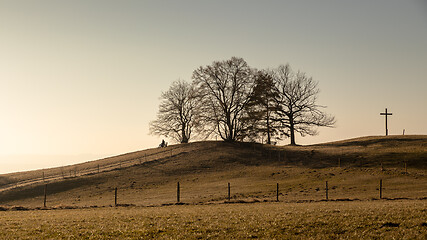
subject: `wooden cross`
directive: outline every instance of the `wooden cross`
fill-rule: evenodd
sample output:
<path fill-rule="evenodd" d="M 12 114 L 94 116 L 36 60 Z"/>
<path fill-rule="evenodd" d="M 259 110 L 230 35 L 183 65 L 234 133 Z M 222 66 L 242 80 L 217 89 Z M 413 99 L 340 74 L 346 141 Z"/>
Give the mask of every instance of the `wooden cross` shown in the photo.
<path fill-rule="evenodd" d="M 387 121 L 387 117 L 388 115 L 392 115 L 392 113 L 388 113 L 387 110 L 387 108 L 385 108 L 385 113 L 380 113 L 380 115 L 385 115 L 385 122 L 386 136 L 388 136 L 388 132 Z"/>

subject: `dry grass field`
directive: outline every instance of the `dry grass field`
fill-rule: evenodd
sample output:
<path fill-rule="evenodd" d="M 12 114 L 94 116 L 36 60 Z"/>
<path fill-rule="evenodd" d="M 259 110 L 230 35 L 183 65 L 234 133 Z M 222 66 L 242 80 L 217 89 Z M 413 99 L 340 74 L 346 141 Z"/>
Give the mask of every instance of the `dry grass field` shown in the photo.
<path fill-rule="evenodd" d="M 217 204 L 209 205 L 178 205 L 159 207 L 111 207 L 101 208 L 25 211 L 9 211 L 0 213 L 1 239 L 152 239 L 280 239 L 427 239 L 427 202 L 419 200 L 401 200 L 395 201 L 381 200 L 375 201 L 292 203 Z"/>
<path fill-rule="evenodd" d="M 247 238 L 365 238 L 426 238 L 427 201 L 427 136 L 389 136 L 385 137 L 367 137 L 310 146 L 270 146 L 248 143 L 199 142 L 145 150 L 71 166 L 0 175 L 0 209 L 7 210 L 0 212 L 3 238 L 16 236 L 20 238 L 32 238 L 42 236 L 47 239 L 66 238 L 167 238 L 222 238 L 226 237 Z M 177 201 L 177 186 L 180 182 L 180 201 L 185 205 L 174 205 Z M 45 186 L 47 186 L 47 207 L 43 207 Z M 379 200 L 379 180 L 382 180 L 382 200 Z M 115 205 L 114 188 L 118 189 L 117 199 L 118 207 L 110 207 Z M 279 184 L 279 203 L 276 203 L 276 184 Z M 328 181 L 328 202 L 324 201 L 326 197 L 326 181 Z M 230 186 L 230 201 L 228 201 L 228 182 Z M 20 209 L 28 209 L 28 211 L 15 211 Z"/>

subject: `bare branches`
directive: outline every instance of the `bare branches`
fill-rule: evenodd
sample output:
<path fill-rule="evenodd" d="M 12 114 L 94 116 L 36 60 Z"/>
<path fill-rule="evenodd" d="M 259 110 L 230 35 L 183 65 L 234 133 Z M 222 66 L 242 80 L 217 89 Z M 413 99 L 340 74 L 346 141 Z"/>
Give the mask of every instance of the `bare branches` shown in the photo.
<path fill-rule="evenodd" d="M 203 124 L 200 124 L 203 120 L 202 114 L 203 108 L 202 96 L 193 85 L 180 80 L 173 82 L 169 90 L 161 94 L 161 101 L 156 121 L 150 122 L 150 133 L 156 135 L 160 135 L 171 138 L 178 142 L 184 143 L 188 142 L 194 130 L 197 132 L 203 132 Z"/>
<path fill-rule="evenodd" d="M 234 57 L 227 61 L 215 62 L 210 66 L 200 67 L 194 71 L 193 76 L 194 83 L 204 92 L 209 100 L 209 106 L 208 110 L 211 117 L 210 125 L 215 126 L 217 133 L 223 140 L 230 141 L 234 141 L 242 137 L 243 131 L 245 124 L 242 120 L 245 107 L 249 99 L 249 95 L 252 90 L 253 84 L 253 77 L 252 70 L 242 58 Z"/>
<path fill-rule="evenodd" d="M 225 141 L 242 141 L 246 139 L 254 140 L 261 136 L 267 136 L 267 143 L 271 143 L 272 138 L 279 139 L 283 136 L 290 137 L 291 144 L 295 144 L 295 131 L 303 136 L 317 134 L 316 127 L 333 127 L 335 123 L 335 118 L 321 111 L 324 106 L 317 105 L 317 95 L 319 94 L 318 83 L 303 72 L 293 72 L 288 63 L 272 70 L 255 71 L 241 58 L 234 57 L 225 61 L 216 61 L 207 66 L 202 66 L 195 70 L 192 75 L 193 83 L 191 84 L 181 81 L 175 81 L 167 92 L 162 93 L 157 120 L 150 123 L 150 133 L 170 137 L 181 143 L 188 142 L 195 132 L 200 136 L 209 137 L 214 132 Z"/>
<path fill-rule="evenodd" d="M 316 104 L 318 92 L 317 83 L 311 78 L 307 77 L 305 73 L 301 72 L 294 73 L 291 69 L 289 65 L 285 66 L 280 66 L 276 69 L 272 70 L 271 73 L 274 79 L 277 93 L 277 97 L 275 99 L 277 117 L 275 120 L 280 122 L 286 135 L 290 136 L 292 145 L 295 145 L 295 132 L 299 132 L 302 136 L 309 135 L 317 135 L 316 127 L 333 127 L 335 123 L 335 118 L 319 110 L 324 107 Z"/>

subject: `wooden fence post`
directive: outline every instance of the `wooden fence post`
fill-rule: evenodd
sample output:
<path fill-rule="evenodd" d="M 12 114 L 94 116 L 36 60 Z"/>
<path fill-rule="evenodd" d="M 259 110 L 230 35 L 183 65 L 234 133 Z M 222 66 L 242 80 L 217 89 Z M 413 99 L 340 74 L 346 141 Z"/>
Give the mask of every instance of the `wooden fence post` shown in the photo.
<path fill-rule="evenodd" d="M 328 200 L 328 181 L 326 181 L 326 186 L 325 190 L 326 196 L 326 200 Z"/>
<path fill-rule="evenodd" d="M 46 207 L 47 193 L 47 184 L 45 184 L 44 189 L 44 204 L 43 205 L 45 209 Z"/>
<path fill-rule="evenodd" d="M 379 194 L 381 200 L 382 198 L 382 179 L 380 179 L 379 188 Z"/>
<path fill-rule="evenodd" d="M 230 183 L 228 183 L 228 201 L 232 200 L 231 199 L 231 194 L 230 187 Z"/>
<path fill-rule="evenodd" d="M 407 162 L 406 161 L 404 162 L 405 174 L 409 173 L 407 171 Z"/>
<path fill-rule="evenodd" d="M 279 183 L 277 183 L 276 188 L 276 201 L 279 202 Z"/>
<path fill-rule="evenodd" d="M 177 203 L 181 202 L 180 201 L 180 184 L 181 183 L 177 182 Z"/>
<path fill-rule="evenodd" d="M 117 190 L 118 190 L 116 186 L 115 188 L 115 206 L 117 206 Z"/>

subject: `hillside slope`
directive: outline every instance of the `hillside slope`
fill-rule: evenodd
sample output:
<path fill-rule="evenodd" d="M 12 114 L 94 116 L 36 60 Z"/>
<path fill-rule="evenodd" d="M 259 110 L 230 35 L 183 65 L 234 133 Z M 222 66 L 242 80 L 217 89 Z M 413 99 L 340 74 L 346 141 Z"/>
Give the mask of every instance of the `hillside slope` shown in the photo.
<path fill-rule="evenodd" d="M 118 201 L 123 204 L 156 205 L 176 202 L 176 184 L 180 182 L 181 201 L 188 203 L 202 203 L 224 201 L 228 196 L 227 184 L 231 183 L 231 197 L 236 200 L 274 200 L 277 182 L 280 186 L 280 198 L 285 201 L 320 200 L 325 198 L 325 181 L 329 182 L 329 198 L 334 199 L 370 199 L 378 197 L 378 180 L 384 179 L 384 196 L 390 198 L 427 198 L 427 136 L 391 136 L 387 137 L 367 137 L 309 146 L 269 146 L 250 143 L 198 142 L 145 150 L 85 163 L 57 168 L 18 173 L 0 175 L 0 205 L 19 205 L 39 208 L 43 203 L 44 187 L 47 183 L 48 206 L 106 206 L 114 204 L 114 188 L 118 187 Z M 405 161 L 408 169 L 405 173 Z"/>

